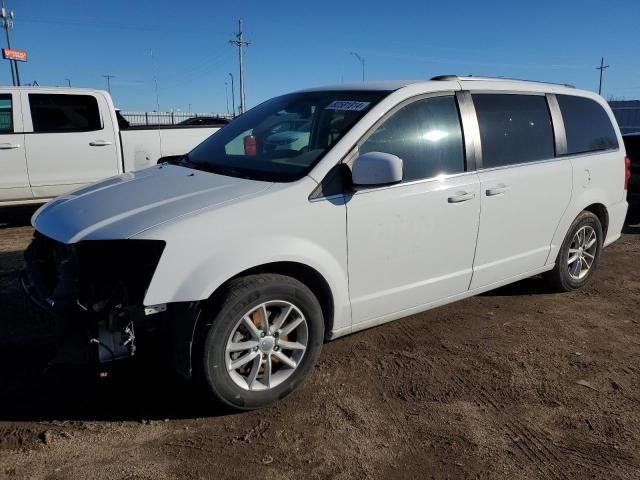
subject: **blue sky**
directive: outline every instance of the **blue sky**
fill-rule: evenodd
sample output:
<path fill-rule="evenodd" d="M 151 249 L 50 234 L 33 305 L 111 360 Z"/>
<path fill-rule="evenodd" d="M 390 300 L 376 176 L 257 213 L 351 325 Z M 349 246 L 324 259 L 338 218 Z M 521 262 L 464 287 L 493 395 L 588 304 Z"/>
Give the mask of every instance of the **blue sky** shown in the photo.
<path fill-rule="evenodd" d="M 40 85 L 65 85 L 68 77 L 73 86 L 106 88 L 105 72 L 113 75 L 112 92 L 116 105 L 125 110 L 152 110 L 156 108 L 155 79 L 158 85 L 158 99 L 161 110 L 176 109 L 198 111 L 226 111 L 225 82 L 231 83 L 227 72 L 235 73 L 237 94 L 237 49 L 227 43 L 237 29 L 237 18 L 243 18 L 246 38 L 254 43 L 246 50 L 246 95 L 248 107 L 283 92 L 318 85 L 358 81 L 361 77 L 360 64 L 349 52 L 356 51 L 366 59 L 366 80 L 429 78 L 437 74 L 450 73 L 515 77 L 575 84 L 582 88 L 597 90 L 598 78 L 597 66 L 602 55 L 611 66 L 606 72 L 603 93 L 606 97 L 640 98 L 640 1 L 636 0 L 554 0 L 521 1 L 505 0 L 431 2 L 426 0 L 385 2 L 324 0 L 311 2 L 215 1 L 69 0 L 5 0 L 16 16 L 12 39 L 14 48 L 28 50 L 29 62 L 19 64 L 22 83 L 37 80 Z M 0 84 L 11 84 L 8 62 L 1 61 Z"/>

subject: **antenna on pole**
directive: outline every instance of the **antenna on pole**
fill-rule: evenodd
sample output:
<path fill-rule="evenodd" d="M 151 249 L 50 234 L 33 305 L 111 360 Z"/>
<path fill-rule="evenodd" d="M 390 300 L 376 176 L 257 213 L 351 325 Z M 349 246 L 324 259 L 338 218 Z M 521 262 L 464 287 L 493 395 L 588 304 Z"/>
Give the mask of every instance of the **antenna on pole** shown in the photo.
<path fill-rule="evenodd" d="M 601 63 L 599 67 L 596 67 L 597 70 L 600 70 L 599 83 L 598 94 L 601 95 L 603 79 L 604 69 L 611 67 L 608 65 L 604 65 L 604 59 L 605 58 L 601 57 Z"/>
<path fill-rule="evenodd" d="M 238 47 L 239 55 L 239 63 L 240 85 L 240 90 L 239 94 L 240 98 L 240 114 L 244 114 L 245 110 L 244 76 L 243 57 L 243 46 L 248 46 L 252 43 L 243 39 L 242 22 L 241 18 L 238 22 L 238 32 L 234 40 L 229 40 L 229 43 L 234 45 Z"/>

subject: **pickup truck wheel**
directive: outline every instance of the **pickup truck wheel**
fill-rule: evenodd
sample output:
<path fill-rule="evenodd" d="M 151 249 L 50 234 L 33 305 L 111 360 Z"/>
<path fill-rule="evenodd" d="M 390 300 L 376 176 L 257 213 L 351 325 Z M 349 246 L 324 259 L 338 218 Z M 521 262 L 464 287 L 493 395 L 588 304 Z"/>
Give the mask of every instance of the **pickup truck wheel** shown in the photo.
<path fill-rule="evenodd" d="M 574 221 L 565 238 L 557 257 L 554 269 L 544 274 L 545 279 L 556 291 L 568 292 L 582 287 L 589 279 L 596 267 L 603 244 L 603 231 L 600 221 L 596 215 L 588 211 L 583 211 Z"/>
<path fill-rule="evenodd" d="M 324 323 L 321 308 L 317 299 L 305 285 L 293 278 L 275 274 L 258 274 L 235 279 L 225 287 L 205 327 L 201 363 L 203 382 L 216 401 L 237 410 L 249 410 L 262 407 L 282 398 L 292 392 L 308 374 L 318 358 L 324 338 Z"/>

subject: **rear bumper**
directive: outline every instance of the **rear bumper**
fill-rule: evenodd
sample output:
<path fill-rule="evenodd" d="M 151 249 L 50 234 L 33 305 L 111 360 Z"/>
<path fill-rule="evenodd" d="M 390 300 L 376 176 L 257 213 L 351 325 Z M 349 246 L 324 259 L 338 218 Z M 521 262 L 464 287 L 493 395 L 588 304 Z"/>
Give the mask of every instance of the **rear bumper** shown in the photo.
<path fill-rule="evenodd" d="M 621 235 L 627 213 L 628 207 L 627 201 L 623 201 L 608 208 L 609 222 L 607 233 L 604 243 L 605 247 L 617 240 Z"/>

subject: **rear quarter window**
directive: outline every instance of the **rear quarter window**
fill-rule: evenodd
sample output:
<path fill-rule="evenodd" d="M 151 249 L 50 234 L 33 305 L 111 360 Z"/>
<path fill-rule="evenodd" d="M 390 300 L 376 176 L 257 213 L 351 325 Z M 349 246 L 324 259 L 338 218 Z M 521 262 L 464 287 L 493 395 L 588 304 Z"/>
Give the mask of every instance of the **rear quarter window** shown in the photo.
<path fill-rule="evenodd" d="M 592 99 L 568 95 L 556 95 L 563 118 L 567 141 L 567 154 L 574 154 L 592 152 L 614 149 L 618 148 L 618 142 L 615 130 L 607 113 L 601 105 Z"/>

